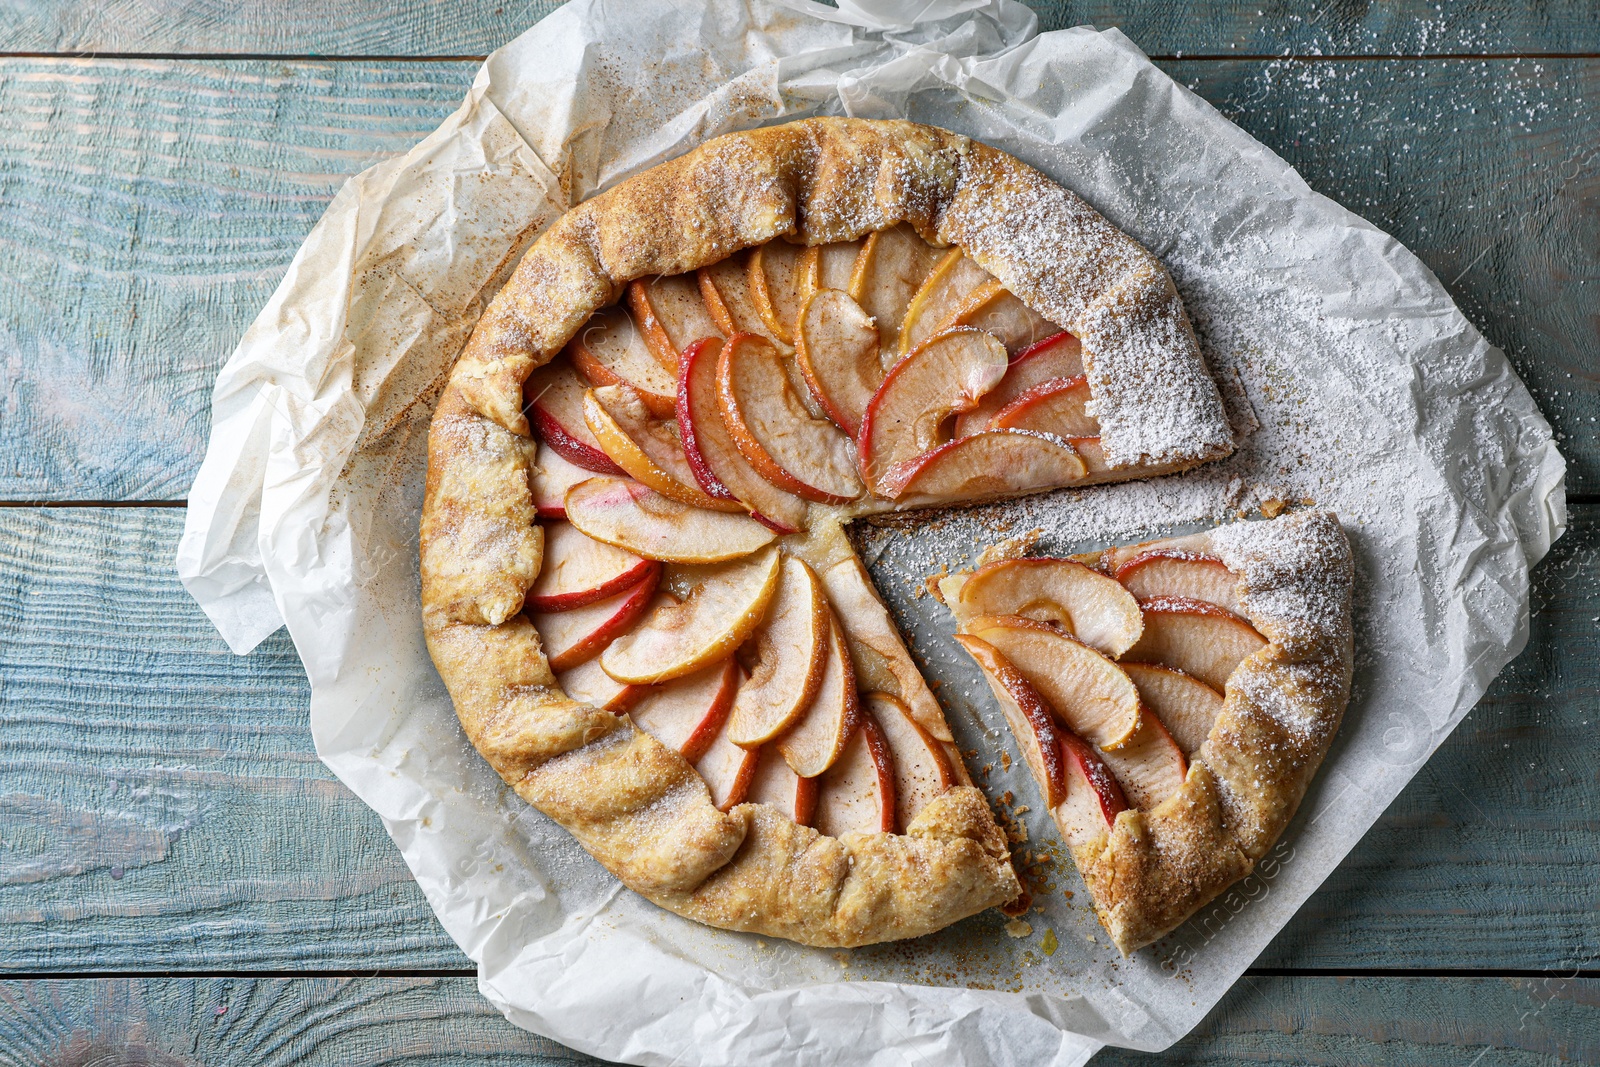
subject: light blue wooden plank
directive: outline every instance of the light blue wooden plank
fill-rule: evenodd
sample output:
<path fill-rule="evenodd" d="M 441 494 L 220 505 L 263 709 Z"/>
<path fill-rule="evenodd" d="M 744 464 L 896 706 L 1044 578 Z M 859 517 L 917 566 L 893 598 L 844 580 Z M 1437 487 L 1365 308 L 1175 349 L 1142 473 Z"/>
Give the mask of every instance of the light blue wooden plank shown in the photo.
<path fill-rule="evenodd" d="M 498 47 L 557 6 L 555 0 L 475 0 L 433 5 L 419 0 L 342 0 L 332 3 L 291 0 L 271 5 L 270 16 L 254 4 L 172 6 L 152 0 L 111 0 L 97 5 L 65 0 L 10 0 L 0 31 L 0 51 L 372 55 L 479 55 Z M 1173 0 L 1029 0 L 1045 30 L 1087 24 L 1119 27 L 1150 54 L 1359 54 L 1422 54 L 1540 52 L 1591 52 L 1600 48 L 1600 21 L 1592 0 L 1486 3 L 1481 0 L 1395 0 L 1382 4 L 1332 3 L 1297 4 L 1236 0 L 1200 5 Z"/>
<path fill-rule="evenodd" d="M 311 753 L 302 670 L 281 636 L 247 659 L 232 658 L 170 574 L 182 513 L 176 509 L 0 509 L 0 878 L 0 970 L 387 969 L 470 966 L 439 928 L 375 817 L 330 777 Z M 1535 641 L 1264 956 L 1263 965 L 1321 968 L 1555 968 L 1598 963 L 1600 785 L 1592 759 L 1600 640 L 1600 506 L 1585 506 L 1538 576 Z"/>
<path fill-rule="evenodd" d="M 86 1067 L 91 1064 L 339 1067 L 379 1063 L 396 1067 L 459 1067 L 512 1063 L 534 1067 L 601 1062 L 517 1029 L 497 1015 L 465 978 L 266 979 L 150 977 L 0 982 L 0 1067 Z M 1393 1067 L 1531 1067 L 1600 1061 L 1600 980 L 1551 978 L 1245 978 L 1194 1033 L 1158 1057 L 1108 1048 L 1093 1060 L 1094 1067 L 1164 1064 L 1215 1067 L 1248 1063 L 1321 1065 L 1384 1064 Z"/>
<path fill-rule="evenodd" d="M 474 72 L 472 64 L 79 62 L 0 60 L 0 312 L 0 361 L 8 378 L 7 404 L 0 412 L 0 500 L 178 499 L 186 492 L 204 449 L 212 379 L 345 175 L 420 138 L 454 108 Z M 1552 62 L 1295 64 L 1182 62 L 1167 67 L 1300 168 L 1313 186 L 1366 215 L 1415 248 L 1457 295 L 1468 315 L 1509 352 L 1561 433 L 1574 492 L 1600 492 L 1600 320 L 1593 315 L 1600 259 L 1600 170 L 1586 147 L 1600 143 L 1600 111 L 1583 103 L 1600 96 L 1600 60 Z"/>

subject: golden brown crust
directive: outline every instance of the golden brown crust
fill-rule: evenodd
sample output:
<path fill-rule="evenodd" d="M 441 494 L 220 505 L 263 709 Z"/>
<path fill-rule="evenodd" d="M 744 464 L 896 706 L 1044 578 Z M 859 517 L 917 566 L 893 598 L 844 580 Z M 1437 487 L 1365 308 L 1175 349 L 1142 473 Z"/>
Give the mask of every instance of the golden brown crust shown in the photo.
<path fill-rule="evenodd" d="M 626 720 L 567 698 L 556 684 L 533 626 L 518 612 L 540 566 L 541 546 L 526 478 L 533 457 L 520 391 L 529 373 L 558 353 L 580 326 L 635 278 L 688 272 L 779 236 L 811 245 L 851 239 L 904 222 L 930 241 L 962 243 L 1020 298 L 1082 338 L 1109 467 L 1177 469 L 1222 456 L 1233 448 L 1231 431 L 1170 280 L 1153 257 L 1074 196 L 1016 160 L 946 131 L 900 122 L 817 119 L 717 138 L 567 212 L 535 244 L 480 321 L 455 368 L 433 422 L 422 530 L 424 624 L 428 645 L 473 745 L 521 796 L 554 818 L 624 883 L 670 910 L 719 926 L 781 936 L 812 945 L 848 946 L 927 933 L 1021 893 L 1003 840 L 979 792 L 957 787 L 927 806 L 903 835 L 823 836 L 756 805 L 721 814 L 689 764 Z M 1179 418 L 1139 420 L 1158 378 L 1184 399 Z M 916 704 L 921 679 L 908 699 L 935 735 L 948 734 L 936 708 Z M 1033 224 L 1025 231 L 995 221 L 1025 214 Z"/>
<path fill-rule="evenodd" d="M 1214 554 L 1239 575 L 1245 613 L 1269 643 L 1242 662 L 1228 681 L 1223 708 L 1179 792 L 1150 812 L 1123 812 L 1107 835 L 1073 850 L 1103 923 L 1124 955 L 1165 935 L 1254 867 L 1292 819 L 1337 730 L 1349 697 L 1353 658 L 1351 607 L 1353 562 L 1349 544 L 1334 514 L 1308 511 L 1268 522 L 1240 523 L 1182 542 L 1186 550 Z"/>

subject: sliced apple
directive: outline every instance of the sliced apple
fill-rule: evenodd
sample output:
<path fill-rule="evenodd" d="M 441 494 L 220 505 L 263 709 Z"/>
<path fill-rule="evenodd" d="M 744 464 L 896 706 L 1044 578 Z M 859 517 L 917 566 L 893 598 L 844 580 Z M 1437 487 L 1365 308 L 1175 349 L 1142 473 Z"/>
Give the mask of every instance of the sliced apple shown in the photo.
<path fill-rule="evenodd" d="M 1185 753 L 1191 755 L 1199 749 L 1209 735 L 1212 727 L 1224 704 L 1222 695 L 1201 681 L 1177 669 L 1156 664 L 1123 662 L 1122 666 L 1136 686 L 1146 707 L 1158 717 Z"/>
<path fill-rule="evenodd" d="M 728 740 L 725 728 L 714 737 L 711 744 L 695 763 L 695 768 L 707 785 L 713 804 L 720 810 L 726 812 L 746 801 L 761 754 L 759 750 L 744 750 Z M 780 758 L 777 762 L 787 768 Z"/>
<path fill-rule="evenodd" d="M 989 430 L 961 438 L 889 468 L 878 487 L 880 494 L 904 503 L 989 500 L 1075 484 L 1085 478 L 1088 469 L 1070 443 L 1056 436 L 1032 431 Z"/>
<path fill-rule="evenodd" d="M 802 778 L 796 775 L 774 745 L 770 745 L 751 752 L 758 757 L 744 802 L 771 805 L 800 825 L 812 825 L 817 806 L 818 784 L 816 778 Z"/>
<path fill-rule="evenodd" d="M 656 588 L 656 577 L 652 575 L 634 587 L 581 608 L 553 613 L 532 613 L 529 617 L 540 637 L 543 650 L 553 671 L 566 671 L 598 656 L 612 641 L 635 623 L 650 604 Z"/>
<path fill-rule="evenodd" d="M 863 411 L 884 378 L 879 353 L 879 333 L 870 316 L 845 292 L 835 289 L 819 289 L 804 305 L 797 334 L 796 362 L 812 395 L 827 414 L 852 437 L 858 432 Z"/>
<path fill-rule="evenodd" d="M 714 498 L 741 501 L 749 510 L 753 518 L 780 533 L 795 533 L 804 525 L 808 506 L 806 501 L 775 486 L 755 471 L 734 443 L 722 416 L 717 391 L 717 369 L 723 343 L 720 339 L 705 339 L 690 346 L 683 356 L 678 385 L 677 419 L 686 458 L 701 489 Z"/>
<path fill-rule="evenodd" d="M 966 323 L 995 335 L 1013 354 L 1018 354 L 1045 339 L 1059 334 L 1060 329 L 1035 312 L 1009 291 L 996 285 L 984 302 L 967 316 Z"/>
<path fill-rule="evenodd" d="M 755 305 L 770 335 L 781 343 L 792 346 L 795 342 L 796 324 L 800 315 L 802 279 L 806 266 L 802 261 L 805 249 L 780 239 L 770 241 L 754 250 L 748 260 L 749 286 Z"/>
<path fill-rule="evenodd" d="M 979 665 L 1007 721 L 1028 766 L 1045 797 L 1046 806 L 1054 808 L 1065 799 L 1067 790 L 1065 766 L 1060 757 L 1059 730 L 1050 709 L 1035 687 L 1000 653 L 986 641 L 968 634 L 957 634 L 956 639 Z"/>
<path fill-rule="evenodd" d="M 950 422 L 952 416 L 970 409 L 1004 377 L 1008 364 L 1004 347 L 990 335 L 968 328 L 957 328 L 928 341 L 902 358 L 890 369 L 864 409 L 858 435 L 860 462 L 870 484 L 878 485 L 894 465 L 923 454 L 951 441 Z"/>
<path fill-rule="evenodd" d="M 1210 602 L 1173 596 L 1150 599 L 1140 602 L 1146 624 L 1140 641 L 1126 654 L 1131 660 L 1164 664 L 1184 671 L 1220 692 L 1225 691 L 1227 681 L 1239 663 L 1266 644 L 1265 640 L 1248 622 L 1231 612 Z"/>
<path fill-rule="evenodd" d="M 988 429 L 995 414 L 1030 389 L 1048 380 L 1059 378 L 1071 379 L 1084 374 L 1079 341 L 1072 335 L 1061 331 L 1017 353 L 1011 360 L 1002 381 L 969 410 L 959 416 L 955 429 L 956 437 L 964 436 Z"/>
<path fill-rule="evenodd" d="M 902 356 L 925 341 L 954 326 L 966 323 L 972 312 L 987 302 L 1000 287 L 997 281 L 958 248 L 952 248 L 934 266 L 908 305 L 904 322 L 899 332 L 898 349 Z"/>
<path fill-rule="evenodd" d="M 675 563 L 698 564 L 723 562 L 746 556 L 771 543 L 777 535 L 771 529 L 744 515 L 705 511 L 657 494 L 629 479 L 595 477 L 569 488 L 564 505 L 568 521 L 592 538 L 625 549 L 646 558 Z"/>
<path fill-rule="evenodd" d="M 724 338 L 741 333 L 767 334 L 767 328 L 757 305 L 756 297 L 750 286 L 747 255 L 739 253 L 696 272 L 697 283 L 708 315 Z"/>
<path fill-rule="evenodd" d="M 903 833 L 906 827 L 926 805 L 959 782 L 944 744 L 935 739 L 915 721 L 908 706 L 896 697 L 883 693 L 870 693 L 864 699 L 866 709 L 881 729 L 891 754 L 894 767 L 896 830 Z"/>
<path fill-rule="evenodd" d="M 1056 625 L 1110 657 L 1119 657 L 1138 640 L 1144 625 L 1138 602 L 1118 582 L 1074 560 L 1051 558 L 1023 558 L 996 561 L 980 567 L 966 578 L 949 604 L 958 621 L 985 615 L 1014 615 Z"/>
<path fill-rule="evenodd" d="M 720 333 L 707 310 L 695 275 L 682 274 L 634 280 L 628 287 L 627 296 L 630 308 L 646 344 L 660 364 L 675 377 L 682 352 L 694 341 Z"/>
<path fill-rule="evenodd" d="M 660 568 L 660 564 L 588 537 L 567 522 L 546 523 L 543 561 L 540 572 L 527 596 L 526 609 L 535 612 L 559 612 L 584 606 L 635 586 Z"/>
<path fill-rule="evenodd" d="M 1134 733 L 1115 749 L 1102 749 L 1100 754 L 1121 786 L 1126 797 L 1133 806 L 1142 810 L 1151 810 L 1176 792 L 1182 785 L 1187 773 L 1187 761 L 1179 745 L 1156 716 L 1145 709 Z"/>
<path fill-rule="evenodd" d="M 769 548 L 750 558 L 726 564 L 709 573 L 683 602 L 661 603 L 631 631 L 615 640 L 603 653 L 600 664 L 614 679 L 635 684 L 652 684 L 683 677 L 731 655 L 761 621 L 778 585 L 780 558 L 777 548 Z"/>
<path fill-rule="evenodd" d="M 635 389 L 650 411 L 659 418 L 672 418 L 675 389 L 674 380 L 652 353 L 629 313 L 622 307 L 611 307 L 597 312 L 569 343 L 566 352 L 575 369 L 594 386 L 628 385 Z"/>
<path fill-rule="evenodd" d="M 1065 799 L 1052 809 L 1052 814 L 1068 847 L 1075 847 L 1089 843 L 1110 830 L 1118 814 L 1129 806 L 1118 782 L 1094 748 L 1069 731 L 1063 731 L 1058 740 L 1067 783 Z"/>
<path fill-rule="evenodd" d="M 766 338 L 745 334 L 730 338 L 723 348 L 718 365 L 718 395 L 724 422 L 739 451 L 756 471 L 779 488 L 807 499 L 827 503 L 845 503 L 860 496 L 864 490 L 856 474 L 854 448 L 849 437 L 828 420 L 811 416 L 792 386 L 783 357 Z"/>
<path fill-rule="evenodd" d="M 1167 596 L 1180 596 L 1212 603 L 1242 617 L 1246 614 L 1239 594 L 1239 578 L 1219 559 L 1212 556 L 1173 550 L 1153 549 L 1138 554 L 1120 564 L 1115 571 L 1116 578 L 1135 596 L 1144 599 Z"/>
<path fill-rule="evenodd" d="M 863 243 L 854 265 L 848 289 L 850 294 L 877 322 L 881 337 L 881 351 L 886 358 L 899 352 L 898 333 L 912 299 L 943 253 L 926 242 L 909 225 L 902 224 L 870 234 Z"/>
<path fill-rule="evenodd" d="M 588 386 L 566 360 L 556 360 L 532 372 L 523 387 L 528 419 L 540 440 L 571 463 L 594 473 L 620 475 L 625 472 L 605 453 L 584 418 L 584 397 Z"/>
<path fill-rule="evenodd" d="M 1067 441 L 1079 455 L 1083 462 L 1087 473 L 1085 480 L 1086 484 L 1120 479 L 1128 477 L 1126 472 L 1112 470 L 1105 460 L 1100 437 L 1072 437 Z M 1138 472 L 1145 476 L 1151 476 L 1161 471 L 1145 468 Z"/>
<path fill-rule="evenodd" d="M 963 629 L 994 647 L 1038 690 L 1061 721 L 1083 738 L 1104 749 L 1125 741 L 1139 725 L 1140 705 L 1137 689 L 1118 665 L 1082 641 L 1047 624 L 1015 616 L 987 616 L 968 620 Z"/>
<path fill-rule="evenodd" d="M 778 739 L 777 746 L 795 773 L 806 779 L 822 773 L 837 760 L 861 715 L 851 660 L 837 621 L 830 613 L 826 662 L 820 686 L 793 727 Z"/>
<path fill-rule="evenodd" d="M 668 747 L 675 749 L 690 763 L 698 761 L 710 748 L 726 722 L 739 681 L 739 666 L 731 657 L 691 674 L 652 688 L 631 707 L 630 714 L 635 724 Z"/>
<path fill-rule="evenodd" d="M 833 838 L 849 833 L 895 833 L 897 817 L 896 779 L 892 755 L 884 733 L 870 713 L 863 710 L 858 723 L 837 760 L 819 779 L 815 826 L 821 832 Z"/>
<path fill-rule="evenodd" d="M 990 424 L 993 429 L 1015 429 L 1040 431 L 1068 438 L 1099 436 L 1098 420 L 1086 412 L 1085 407 L 1090 398 L 1086 376 L 1050 379 L 1026 391 L 995 414 Z"/>
<path fill-rule="evenodd" d="M 597 660 L 591 659 L 556 675 L 557 683 L 566 694 L 573 699 L 585 702 L 597 708 L 619 714 L 625 712 L 649 692 L 649 687 L 619 683 L 604 672 Z"/>
<path fill-rule="evenodd" d="M 594 476 L 596 472 L 574 465 L 542 440 L 538 446 L 533 467 L 529 471 L 530 486 L 538 518 L 560 520 L 565 518 L 565 494 L 571 486 Z"/>
<path fill-rule="evenodd" d="M 677 423 L 653 416 L 634 390 L 627 386 L 608 386 L 589 390 L 584 397 L 584 412 L 588 426 L 608 456 L 637 481 L 657 492 L 692 506 L 718 511 L 741 512 L 746 511 L 737 500 L 715 498 L 700 488 L 684 449 Z"/>
<path fill-rule="evenodd" d="M 734 743 L 748 748 L 763 744 L 787 730 L 804 713 L 821 686 L 827 663 L 832 616 L 820 580 L 808 565 L 793 556 L 783 560 L 778 588 L 762 624 L 756 629 L 745 649 L 754 657 L 749 676 L 735 698 L 728 733 Z"/>

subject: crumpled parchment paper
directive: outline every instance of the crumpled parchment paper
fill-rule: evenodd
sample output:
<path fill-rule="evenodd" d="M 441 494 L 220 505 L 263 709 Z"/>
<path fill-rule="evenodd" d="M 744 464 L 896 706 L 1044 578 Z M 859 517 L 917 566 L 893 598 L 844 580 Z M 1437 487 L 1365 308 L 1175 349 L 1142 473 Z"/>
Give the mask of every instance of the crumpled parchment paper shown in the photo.
<path fill-rule="evenodd" d="M 1121 34 L 1083 28 L 1037 36 L 1034 15 L 1011 0 L 842 0 L 836 10 L 800 0 L 575 0 L 487 59 L 462 107 L 414 150 L 349 180 L 218 378 L 210 447 L 192 492 L 177 564 L 185 584 L 239 654 L 287 623 L 312 683 L 311 723 L 319 755 L 383 820 L 447 931 L 479 965 L 481 990 L 514 1022 L 601 1057 L 640 1063 L 860 1063 L 1083 1064 L 1104 1042 L 1159 1051 L 1198 1022 L 1384 809 L 1528 638 L 1528 571 L 1565 527 L 1563 463 L 1526 389 L 1417 259 L 1391 238 L 1309 189 L 1289 166 L 1150 64 Z M 912 118 L 961 131 L 1018 155 L 1072 188 L 1164 259 L 1178 283 L 1245 442 L 1236 457 L 1182 477 L 1033 498 L 914 529 L 865 528 L 858 538 L 875 577 L 951 712 L 952 727 L 993 797 L 1009 789 L 1037 871 L 1038 909 L 1010 928 L 994 911 L 917 942 L 835 953 L 706 929 L 664 913 L 622 889 L 565 835 L 505 788 L 466 742 L 422 642 L 416 540 L 429 412 L 452 360 L 521 252 L 566 206 L 719 133 L 816 113 Z M 1358 553 L 1358 684 L 1343 730 L 1295 822 L 1258 871 L 1168 939 L 1123 961 L 1107 943 L 1043 810 L 1019 811 L 1035 794 L 1003 726 L 972 666 L 954 653 L 949 617 L 918 589 L 929 572 L 1007 534 L 1036 530 L 1042 547 L 1066 550 L 1197 527 L 1274 500 L 1312 500 L 1340 511 Z"/>

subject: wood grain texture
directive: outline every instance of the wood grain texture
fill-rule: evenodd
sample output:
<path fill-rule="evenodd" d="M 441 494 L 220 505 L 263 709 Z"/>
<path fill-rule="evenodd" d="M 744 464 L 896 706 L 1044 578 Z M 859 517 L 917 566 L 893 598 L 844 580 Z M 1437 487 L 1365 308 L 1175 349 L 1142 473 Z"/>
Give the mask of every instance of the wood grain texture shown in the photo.
<path fill-rule="evenodd" d="M 247 659 L 232 658 L 170 573 L 183 513 L 176 509 L 3 509 L 0 513 L 0 914 L 2 970 L 301 969 L 352 970 L 470 967 L 439 927 L 375 817 L 316 761 L 306 724 L 306 688 L 298 661 L 280 634 Z M 1536 641 L 1262 958 L 1266 966 L 1549 969 L 1598 963 L 1600 892 L 1592 873 L 1600 841 L 1600 783 L 1592 756 L 1600 607 L 1600 507 L 1585 506 L 1542 570 L 1535 592 Z"/>
<path fill-rule="evenodd" d="M 93 5 L 71 0 L 5 0 L 0 5 L 0 51 L 69 53 L 98 52 L 408 56 L 481 55 L 503 44 L 558 6 L 557 0 L 478 0 L 441 4 L 418 0 L 384 3 L 379 0 L 210 2 L 174 5 L 155 0 L 115 0 Z M 1201 5 L 1172 0 L 1028 0 L 1045 31 L 1084 24 L 1119 28 L 1149 54 L 1405 54 L 1593 52 L 1600 48 L 1600 16 L 1593 0 L 1520 1 L 1508 4 L 1479 0 L 1401 0 L 1380 4 L 1354 0 L 1302 4 L 1237 0 Z"/>
<path fill-rule="evenodd" d="M 455 107 L 475 71 L 470 63 L 310 63 L 0 60 L 0 257 L 0 360 L 10 388 L 0 419 L 0 500 L 180 499 L 187 490 L 205 447 L 211 381 L 345 176 L 425 135 Z M 1586 103 L 1600 94 L 1600 60 L 1340 63 L 1180 62 L 1165 67 L 1297 166 L 1311 184 L 1398 236 L 1432 266 L 1476 323 L 1509 352 L 1563 439 L 1573 492 L 1600 492 L 1600 316 L 1595 315 L 1600 259 L 1600 113 Z"/>
<path fill-rule="evenodd" d="M 535 1067 L 602 1062 L 511 1026 L 494 1011 L 468 978 L 138 978 L 0 981 L 0 1067 L 191 1067 L 380 1064 L 402 1067 L 459 1067 L 504 1063 Z M 1108 1048 L 1093 1060 L 1094 1067 L 1135 1067 L 1154 1063 L 1213 1067 L 1251 1063 L 1329 1065 L 1533 1067 L 1600 1060 L 1600 979 L 1553 976 L 1546 978 L 1247 978 L 1232 990 L 1199 1028 L 1159 1057 Z M 907 1052 L 906 1065 L 928 1062 Z"/>

